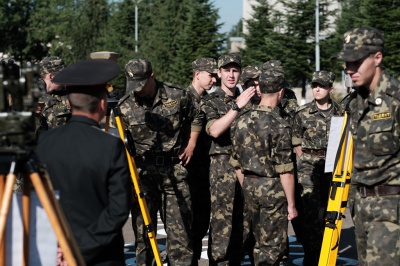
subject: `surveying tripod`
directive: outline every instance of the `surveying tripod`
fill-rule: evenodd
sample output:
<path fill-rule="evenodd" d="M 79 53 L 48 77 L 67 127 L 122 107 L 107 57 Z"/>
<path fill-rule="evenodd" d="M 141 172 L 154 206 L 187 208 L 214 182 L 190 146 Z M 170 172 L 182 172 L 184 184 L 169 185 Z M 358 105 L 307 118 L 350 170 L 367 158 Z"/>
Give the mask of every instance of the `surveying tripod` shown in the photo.
<path fill-rule="evenodd" d="M 76 265 L 80 266 L 85 264 L 71 231 L 59 204 L 54 194 L 54 191 L 47 172 L 39 163 L 32 152 L 18 149 L 11 149 L 10 153 L 7 149 L 1 150 L 0 155 L 1 164 L 9 166 L 9 170 L 8 175 L 0 174 L 0 266 L 5 265 L 5 233 L 7 218 L 10 206 L 14 185 L 18 175 L 24 176 L 24 180 L 22 200 L 23 247 L 23 266 L 29 265 L 29 233 L 30 193 L 32 186 L 36 191 L 39 199 L 47 215 L 56 235 L 59 245 L 68 264 L 69 265 Z"/>
<path fill-rule="evenodd" d="M 353 137 L 349 130 L 350 124 L 350 118 L 345 111 L 340 138 L 339 149 L 335 161 L 335 166 L 332 179 L 328 202 L 327 211 L 325 217 L 325 227 L 319 262 L 318 266 L 335 266 L 337 258 L 341 231 L 343 220 L 345 218 L 344 213 L 346 209 L 352 172 L 354 154 Z"/>
<path fill-rule="evenodd" d="M 134 185 L 134 189 L 137 197 L 148 237 L 149 238 L 153 253 L 157 266 L 161 266 L 162 264 L 161 256 L 158 247 L 155 234 L 154 227 L 151 220 L 148 209 L 146 201 L 144 195 L 141 191 L 138 179 L 138 175 L 136 165 L 134 160 L 135 152 L 132 137 L 128 129 L 124 131 L 125 126 L 121 117 L 121 111 L 117 106 L 113 111 L 119 134 L 120 138 L 125 143 L 126 153 L 127 157 L 132 180 Z"/>

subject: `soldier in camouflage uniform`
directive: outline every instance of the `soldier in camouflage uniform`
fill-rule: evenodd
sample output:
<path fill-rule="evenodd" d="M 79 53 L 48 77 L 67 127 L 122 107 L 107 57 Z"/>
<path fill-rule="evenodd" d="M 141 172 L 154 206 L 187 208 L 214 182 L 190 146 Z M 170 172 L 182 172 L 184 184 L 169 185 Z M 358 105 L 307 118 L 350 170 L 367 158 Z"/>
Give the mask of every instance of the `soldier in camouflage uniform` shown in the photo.
<path fill-rule="evenodd" d="M 254 94 L 254 88 L 249 88 L 241 93 L 236 86 L 239 81 L 241 70 L 241 61 L 239 56 L 235 54 L 227 54 L 219 57 L 218 62 L 218 75 L 221 80 L 221 87 L 218 87 L 215 91 L 203 97 L 201 105 L 201 109 L 204 113 L 206 117 L 206 133 L 212 137 L 210 153 L 211 158 L 210 167 L 211 218 L 208 253 L 210 265 L 240 265 L 243 233 L 243 204 L 241 194 L 241 188 L 235 174 L 234 169 L 229 163 L 231 151 L 230 126 L 241 110 L 249 101 Z"/>
<path fill-rule="evenodd" d="M 193 255 L 191 229 L 192 217 L 190 192 L 186 181 L 187 171 L 180 161 L 187 161 L 184 151 L 188 139 L 183 129 L 192 124 L 192 131 L 201 131 L 201 123 L 195 126 L 192 122 L 197 113 L 191 97 L 186 91 L 174 85 L 157 81 L 154 76 L 151 64 L 147 59 L 137 58 L 129 61 L 124 68 L 128 83 L 127 94 L 120 99 L 118 105 L 122 113 L 122 117 L 125 125 L 132 135 L 137 155 L 135 159 L 140 180 L 140 184 L 146 200 L 150 216 L 154 224 L 157 220 L 157 211 L 161 209 L 161 215 L 167 235 L 167 253 L 169 265 L 191 265 Z M 151 248 L 138 203 L 135 202 L 132 209 L 132 221 L 135 234 L 136 258 L 137 265 L 151 265 L 153 256 Z"/>
<path fill-rule="evenodd" d="M 243 177 L 243 185 L 244 197 L 252 218 L 252 227 L 256 241 L 253 253 L 256 265 L 278 265 L 286 252 L 287 240 L 288 220 L 294 219 L 297 215 L 294 199 L 294 184 L 291 137 L 291 130 L 289 124 L 280 116 L 278 104 L 284 93 L 285 79 L 282 73 L 269 71 L 261 73 L 259 80 L 261 96 L 260 103 L 244 111 L 238 118 L 231 130 L 232 138 L 232 156 L 230 162 L 234 167 L 238 176 Z"/>
<path fill-rule="evenodd" d="M 209 226 L 211 202 L 209 188 L 209 173 L 210 157 L 208 155 L 211 143 L 210 137 L 206 133 L 203 124 L 202 132 L 196 131 L 191 132 L 188 147 L 192 147 L 193 155 L 186 167 L 188 171 L 188 177 L 187 179 L 189 186 L 192 202 L 193 222 L 192 226 L 193 240 L 193 245 L 194 253 L 192 266 L 198 265 L 198 260 L 200 259 L 203 245 L 202 241 L 208 230 Z M 196 108 L 200 110 L 200 101 L 202 96 L 206 94 L 206 91 L 210 90 L 216 81 L 217 65 L 216 60 L 212 58 L 199 58 L 192 62 L 193 76 L 192 82 L 186 89 L 195 101 Z"/>
<path fill-rule="evenodd" d="M 41 61 L 39 63 L 39 73 L 46 87 L 46 94 L 41 97 L 38 101 L 38 107 L 36 111 L 36 131 L 37 135 L 44 131 L 63 125 L 67 122 L 71 115 L 70 109 L 67 103 L 67 99 L 66 92 L 62 86 L 52 82 L 53 78 L 63 69 L 65 65 L 62 59 L 53 55 L 52 57 L 46 57 Z"/>
<path fill-rule="evenodd" d="M 383 33 L 374 28 L 363 27 L 351 30 L 345 33 L 344 46 L 338 57 L 345 61 L 346 73 L 350 75 L 356 90 L 348 97 L 347 110 L 352 118 L 351 130 L 353 134 L 355 152 L 353 166 L 352 184 L 357 188 L 354 205 L 354 220 L 358 257 L 360 265 L 399 265 L 400 259 L 400 143 L 400 82 L 382 68 L 384 40 Z"/>
<path fill-rule="evenodd" d="M 298 108 L 295 116 L 293 130 L 293 142 L 298 157 L 297 164 L 298 176 L 299 182 L 302 188 L 302 197 L 304 214 L 302 232 L 302 243 L 305 255 L 303 265 L 309 266 L 318 265 L 319 255 L 323 237 L 324 225 L 323 214 L 327 206 L 328 196 L 332 174 L 324 172 L 326 151 L 330 129 L 330 123 L 332 116 L 341 115 L 341 107 L 329 97 L 333 90 L 333 84 L 335 77 L 334 73 L 327 71 L 317 71 L 313 73 L 311 84 L 314 100 Z"/>

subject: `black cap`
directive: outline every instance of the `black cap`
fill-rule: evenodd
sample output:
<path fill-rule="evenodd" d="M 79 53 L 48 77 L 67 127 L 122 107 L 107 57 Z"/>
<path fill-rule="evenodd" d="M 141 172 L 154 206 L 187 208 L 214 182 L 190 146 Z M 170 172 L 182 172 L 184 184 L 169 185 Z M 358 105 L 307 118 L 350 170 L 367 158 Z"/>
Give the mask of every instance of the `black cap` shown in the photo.
<path fill-rule="evenodd" d="M 54 83 L 63 85 L 72 86 L 92 86 L 104 84 L 116 77 L 119 73 L 120 69 L 118 64 L 114 61 L 110 60 L 98 59 L 92 59 L 78 62 L 74 64 L 70 65 L 62 70 L 53 80 Z"/>

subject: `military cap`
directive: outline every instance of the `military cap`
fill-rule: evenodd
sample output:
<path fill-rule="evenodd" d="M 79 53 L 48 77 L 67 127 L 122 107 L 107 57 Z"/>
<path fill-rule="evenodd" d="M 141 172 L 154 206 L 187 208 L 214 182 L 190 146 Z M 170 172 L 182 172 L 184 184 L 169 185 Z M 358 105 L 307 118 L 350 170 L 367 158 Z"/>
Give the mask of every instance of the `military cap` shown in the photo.
<path fill-rule="evenodd" d="M 261 68 L 263 71 L 266 70 L 272 70 L 277 71 L 283 73 L 284 73 L 283 67 L 281 61 L 277 60 L 270 60 L 262 64 Z"/>
<path fill-rule="evenodd" d="M 39 74 L 41 75 L 58 73 L 59 72 L 65 67 L 65 64 L 63 60 L 59 57 L 55 56 L 50 56 L 52 57 L 46 57 L 42 59 L 39 63 Z"/>
<path fill-rule="evenodd" d="M 261 73 L 259 79 L 260 92 L 263 93 L 272 93 L 277 92 L 281 89 L 287 87 L 287 82 L 282 72 L 271 70 L 266 70 Z"/>
<path fill-rule="evenodd" d="M 376 29 L 371 27 L 362 27 L 360 28 L 356 28 L 345 33 L 344 36 L 344 45 L 342 50 L 337 57 L 347 62 L 352 62 L 357 61 L 369 55 L 383 50 L 384 44 L 384 37 L 383 33 Z"/>
<path fill-rule="evenodd" d="M 148 78 L 151 76 L 152 72 L 152 68 L 151 63 L 148 59 L 144 58 L 137 58 L 131 60 L 126 64 L 125 69 L 125 75 L 127 79 L 127 90 L 130 91 L 134 91 L 138 92 L 142 90 Z"/>
<path fill-rule="evenodd" d="M 239 55 L 237 54 L 225 54 L 227 55 L 223 55 L 218 58 L 218 69 L 227 65 L 231 63 L 235 63 L 239 65 L 240 68 L 241 66 L 241 59 Z"/>
<path fill-rule="evenodd" d="M 311 83 L 318 83 L 324 86 L 325 87 L 330 87 L 333 83 L 335 79 L 335 74 L 331 72 L 322 70 L 323 71 L 317 71 L 313 73 L 312 79 Z"/>
<path fill-rule="evenodd" d="M 241 76 L 242 83 L 245 83 L 247 80 L 252 79 L 258 78 L 261 73 L 261 70 L 256 66 L 245 66 L 247 67 L 243 68 Z"/>
<path fill-rule="evenodd" d="M 105 59 L 117 61 L 117 60 L 120 56 L 120 54 L 113 52 L 105 51 L 102 51 L 98 52 L 94 52 L 90 54 L 90 58 L 93 59 Z"/>
<path fill-rule="evenodd" d="M 117 62 L 110 60 L 98 59 L 94 60 L 92 59 L 78 62 L 74 64 L 70 65 L 61 71 L 53 80 L 54 83 L 63 85 L 72 86 L 92 86 L 105 84 L 109 81 L 117 76 L 119 72 L 119 66 Z"/>
<path fill-rule="evenodd" d="M 217 68 L 217 64 L 215 59 L 213 58 L 199 58 L 192 62 L 192 68 L 193 70 L 206 71 L 210 73 L 217 73 L 218 69 Z"/>

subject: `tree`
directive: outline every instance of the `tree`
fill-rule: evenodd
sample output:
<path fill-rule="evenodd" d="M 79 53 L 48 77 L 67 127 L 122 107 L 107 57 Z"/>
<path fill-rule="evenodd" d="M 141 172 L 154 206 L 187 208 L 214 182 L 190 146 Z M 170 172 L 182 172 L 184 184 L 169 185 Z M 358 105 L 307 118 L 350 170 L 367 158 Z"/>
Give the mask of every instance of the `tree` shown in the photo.
<path fill-rule="evenodd" d="M 24 51 L 27 46 L 27 37 L 28 31 L 26 25 L 28 24 L 29 18 L 34 9 L 35 1 L 27 0 L 18 0 L 12 1 L 0 0 L 0 28 L 1 36 L 0 47 L 0 51 L 6 54 L 9 54 L 18 61 L 30 59 Z"/>
<path fill-rule="evenodd" d="M 191 1 L 187 5 L 187 10 L 184 11 L 187 21 L 177 37 L 176 55 L 171 67 L 171 80 L 185 87 L 189 84 L 192 78 L 192 67 L 191 63 L 196 59 L 202 57 L 216 57 L 220 46 L 222 45 L 223 35 L 218 33 L 219 25 L 217 24 L 218 16 L 217 10 L 210 4 L 208 0 L 199 0 L 195 1 Z"/>

